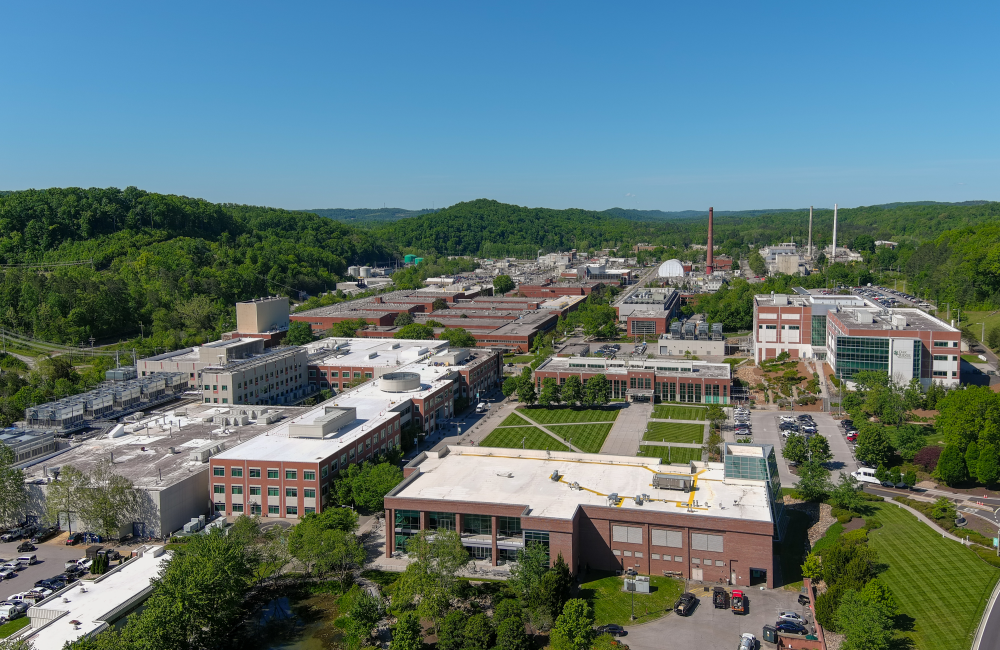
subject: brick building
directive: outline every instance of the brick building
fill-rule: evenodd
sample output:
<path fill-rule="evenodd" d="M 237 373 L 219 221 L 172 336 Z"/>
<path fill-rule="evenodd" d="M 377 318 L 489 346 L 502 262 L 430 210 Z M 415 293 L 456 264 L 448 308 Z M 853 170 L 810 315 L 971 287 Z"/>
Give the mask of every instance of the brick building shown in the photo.
<path fill-rule="evenodd" d="M 783 507 L 774 450 L 770 445 L 726 444 L 723 463 L 694 462 L 688 465 L 661 465 L 650 459 L 564 452 L 501 449 L 449 447 L 420 455 L 405 468 L 404 481 L 386 496 L 387 557 L 404 548 L 405 540 L 423 530 L 456 530 L 474 559 L 491 559 L 494 564 L 515 560 L 517 551 L 533 541 L 547 546 L 551 561 L 560 553 L 574 573 L 589 569 L 607 571 L 633 569 L 644 575 L 672 572 L 684 578 L 744 586 L 761 583 L 773 588 L 774 544 L 782 529 Z"/>

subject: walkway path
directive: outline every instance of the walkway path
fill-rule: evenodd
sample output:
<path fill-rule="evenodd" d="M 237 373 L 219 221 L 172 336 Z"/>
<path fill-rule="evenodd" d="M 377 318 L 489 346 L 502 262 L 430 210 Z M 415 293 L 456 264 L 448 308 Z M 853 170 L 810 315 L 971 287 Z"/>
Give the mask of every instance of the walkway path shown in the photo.
<path fill-rule="evenodd" d="M 551 430 L 531 418 L 523 411 L 517 411 L 517 415 L 558 441 L 569 446 L 572 451 L 584 453 L 582 450 L 575 446 L 570 444 L 567 440 L 556 434 Z"/>
<path fill-rule="evenodd" d="M 652 404 L 643 402 L 632 402 L 618 412 L 619 414 L 599 453 L 627 456 L 635 456 L 639 450 L 639 446 L 648 421 L 652 412 Z"/>

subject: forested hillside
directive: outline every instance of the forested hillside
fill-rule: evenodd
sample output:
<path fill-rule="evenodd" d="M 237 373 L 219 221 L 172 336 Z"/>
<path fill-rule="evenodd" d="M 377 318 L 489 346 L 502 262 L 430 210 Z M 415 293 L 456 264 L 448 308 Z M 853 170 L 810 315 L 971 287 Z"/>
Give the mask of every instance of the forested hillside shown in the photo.
<path fill-rule="evenodd" d="M 0 260 L 4 265 L 0 287 L 0 326 L 55 342 L 80 343 L 92 336 L 102 341 L 144 333 L 153 346 L 172 348 L 204 340 L 234 326 L 232 305 L 239 300 L 276 293 L 297 296 L 298 292 L 313 294 L 331 288 L 349 263 L 372 263 L 388 259 L 388 250 L 370 234 L 313 214 L 261 207 L 211 203 L 199 199 L 149 193 L 136 189 L 64 189 L 16 191 L 0 196 Z"/>
<path fill-rule="evenodd" d="M 396 221 L 400 219 L 419 216 L 436 212 L 433 210 L 409 210 L 397 208 L 385 208 L 381 209 L 312 209 L 304 211 L 338 221 L 346 222 L 354 225 L 373 224 Z"/>

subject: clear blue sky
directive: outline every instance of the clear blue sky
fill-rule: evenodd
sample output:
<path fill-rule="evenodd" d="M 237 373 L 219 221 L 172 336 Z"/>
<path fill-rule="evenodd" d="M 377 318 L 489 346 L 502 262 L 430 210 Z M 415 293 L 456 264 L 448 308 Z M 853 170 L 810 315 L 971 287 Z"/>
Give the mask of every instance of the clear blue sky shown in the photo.
<path fill-rule="evenodd" d="M 995 41 L 1000 2 L 979 3 L 846 2 L 661 2 L 641 3 L 525 2 L 363 2 L 341 3 L 235 2 L 7 3 L 0 48 L 0 190 L 62 186 L 134 186 L 221 201 L 296 208 L 393 206 L 417 209 L 485 197 L 522 205 L 602 209 L 615 206 L 670 210 L 860 205 L 894 201 L 1000 199 L 1000 50 Z"/>

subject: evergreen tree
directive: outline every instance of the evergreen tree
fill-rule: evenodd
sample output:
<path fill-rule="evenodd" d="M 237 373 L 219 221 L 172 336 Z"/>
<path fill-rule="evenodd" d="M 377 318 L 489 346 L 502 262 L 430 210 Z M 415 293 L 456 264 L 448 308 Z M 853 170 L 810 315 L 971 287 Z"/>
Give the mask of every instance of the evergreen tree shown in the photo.
<path fill-rule="evenodd" d="M 464 630 L 464 637 L 465 641 L 464 646 L 464 650 L 490 650 L 494 644 L 494 630 L 493 625 L 489 618 L 484 614 L 480 613 L 469 617 Z"/>
<path fill-rule="evenodd" d="M 437 632 L 438 639 L 437 644 L 437 650 L 460 650 L 464 645 L 464 636 L 465 624 L 467 617 L 463 612 L 454 609 L 445 616 Z"/>
<path fill-rule="evenodd" d="M 934 474 L 942 481 L 949 486 L 953 486 L 965 481 L 968 477 L 964 456 L 960 448 L 955 444 L 948 444 L 941 453 Z"/>
<path fill-rule="evenodd" d="M 978 481 L 986 485 L 993 485 L 1000 481 L 1000 454 L 996 445 L 992 443 L 984 443 L 981 448 L 976 467 L 976 472 Z"/>

